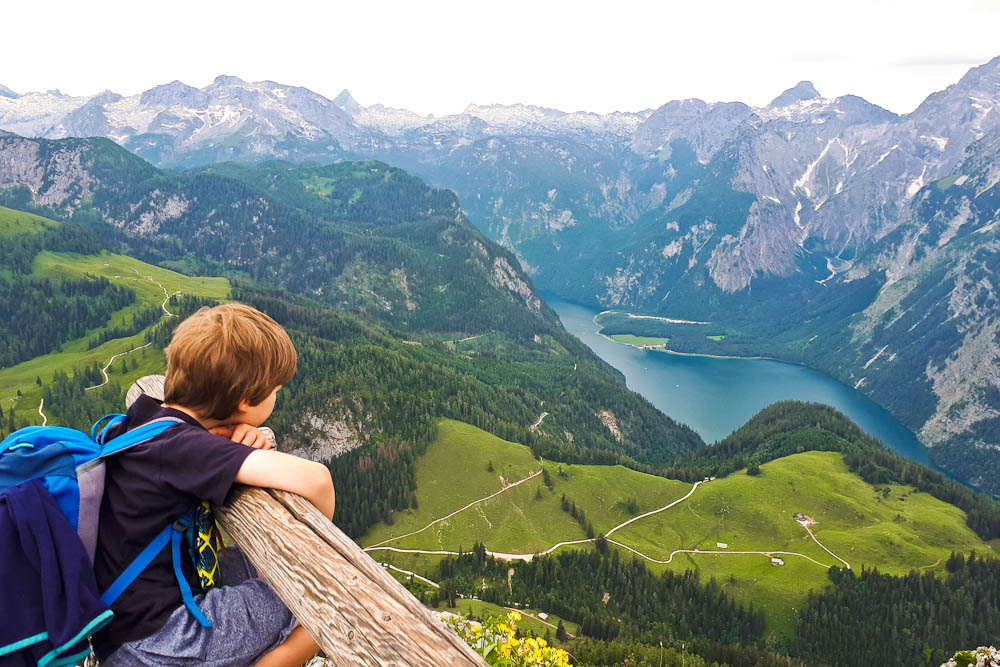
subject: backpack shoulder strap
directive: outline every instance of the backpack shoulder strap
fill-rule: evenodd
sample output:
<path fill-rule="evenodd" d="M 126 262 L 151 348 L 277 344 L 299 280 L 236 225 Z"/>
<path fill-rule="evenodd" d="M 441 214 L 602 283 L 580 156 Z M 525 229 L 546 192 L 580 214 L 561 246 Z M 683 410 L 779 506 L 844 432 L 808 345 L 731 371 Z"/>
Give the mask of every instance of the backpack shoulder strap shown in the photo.
<path fill-rule="evenodd" d="M 100 597 L 101 602 L 110 607 L 152 561 L 169 543 L 171 547 L 174 574 L 181 592 L 183 603 L 202 627 L 209 628 L 213 625 L 197 605 L 189 585 L 181 570 L 180 549 L 182 536 L 190 521 L 189 514 L 185 514 L 176 521 L 164 527 L 160 532 L 126 568 L 105 592 Z"/>
<path fill-rule="evenodd" d="M 110 413 L 97 420 L 92 426 L 90 433 L 91 439 L 102 445 L 109 429 L 114 425 L 125 421 L 126 415 L 119 413 Z M 105 420 L 110 420 L 98 434 L 97 432 L 98 428 Z"/>
<path fill-rule="evenodd" d="M 174 425 L 184 423 L 181 419 L 173 417 L 163 417 L 149 422 L 116 437 L 106 443 L 101 454 L 102 458 L 120 453 L 125 450 L 159 435 Z"/>

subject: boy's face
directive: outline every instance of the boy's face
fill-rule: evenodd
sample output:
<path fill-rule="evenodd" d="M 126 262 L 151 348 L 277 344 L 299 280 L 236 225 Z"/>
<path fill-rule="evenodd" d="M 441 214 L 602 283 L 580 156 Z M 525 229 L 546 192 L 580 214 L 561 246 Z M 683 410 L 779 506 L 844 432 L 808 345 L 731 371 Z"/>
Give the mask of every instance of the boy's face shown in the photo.
<path fill-rule="evenodd" d="M 239 421 L 256 427 L 261 425 L 271 414 L 275 405 L 277 392 L 282 388 L 278 386 L 262 401 L 255 405 L 250 405 L 245 401 L 241 401 L 238 408 Z"/>

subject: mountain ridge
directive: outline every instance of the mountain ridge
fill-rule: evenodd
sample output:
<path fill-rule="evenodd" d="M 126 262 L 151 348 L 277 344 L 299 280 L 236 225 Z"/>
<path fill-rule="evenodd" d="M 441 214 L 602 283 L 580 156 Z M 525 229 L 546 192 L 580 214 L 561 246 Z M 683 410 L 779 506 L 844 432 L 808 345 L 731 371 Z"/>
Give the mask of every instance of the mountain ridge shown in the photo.
<path fill-rule="evenodd" d="M 669 102 L 654 110 L 601 115 L 565 112 L 526 105 L 471 105 L 462 113 L 437 118 L 374 105 L 365 108 L 344 92 L 333 101 L 300 88 L 223 76 L 199 90 L 176 83 L 156 94 L 157 104 L 141 109 L 137 97 L 66 98 L 32 93 L 15 100 L 0 97 L 0 128 L 29 128 L 53 136 L 94 129 L 156 163 L 191 167 L 231 159 L 335 160 L 359 155 L 401 166 L 435 186 L 453 188 L 463 209 L 490 238 L 513 251 L 535 283 L 565 298 L 589 304 L 685 319 L 727 321 L 735 327 L 760 331 L 768 319 L 788 319 L 786 347 L 773 353 L 822 368 L 882 402 L 931 445 L 944 445 L 989 421 L 1000 400 L 965 382 L 957 393 L 934 381 L 942 372 L 909 364 L 904 373 L 890 350 L 880 359 L 866 337 L 836 343 L 844 358 L 834 359 L 810 343 L 818 335 L 799 319 L 825 301 L 851 304 L 855 311 L 837 311 L 861 319 L 875 314 L 861 294 L 891 292 L 910 261 L 906 252 L 923 242 L 913 234 L 893 251 L 887 245 L 909 226 L 935 183 L 958 177 L 972 147 L 1000 127 L 1000 56 L 974 68 L 949 88 L 932 94 L 912 112 L 900 116 L 852 95 L 825 100 L 805 81 L 785 91 L 768 107 L 690 100 Z M 951 319 L 935 319 L 925 342 L 946 345 L 945 357 L 980 347 L 991 324 L 982 317 L 969 325 L 968 343 L 953 335 Z M 965 253 L 937 253 L 965 268 Z M 918 307 L 928 313 L 940 306 L 924 297 Z M 832 322 L 820 319 L 816 328 L 833 336 Z M 943 245 L 968 242 L 952 232 Z M 949 410 L 965 410 L 963 419 L 945 418 Z M 788 306 L 780 315 L 767 301 Z M 990 409 L 963 409 L 962 401 Z M 976 441 L 991 445 L 994 434 Z M 270 115 L 278 108 L 289 118 Z"/>

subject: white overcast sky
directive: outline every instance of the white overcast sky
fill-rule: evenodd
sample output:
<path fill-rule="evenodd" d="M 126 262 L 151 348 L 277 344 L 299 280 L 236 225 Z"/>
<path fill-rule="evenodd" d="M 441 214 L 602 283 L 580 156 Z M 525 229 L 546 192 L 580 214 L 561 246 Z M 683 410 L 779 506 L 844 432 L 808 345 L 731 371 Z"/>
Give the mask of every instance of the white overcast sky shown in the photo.
<path fill-rule="evenodd" d="M 128 95 L 177 79 L 201 88 L 219 74 L 304 86 L 331 98 L 347 87 L 362 105 L 379 103 L 437 115 L 460 112 L 468 103 L 528 103 L 566 110 L 610 111 L 655 108 L 672 99 L 698 97 L 708 101 L 741 101 L 760 106 L 801 79 L 811 80 L 825 97 L 853 93 L 899 113 L 910 112 L 925 96 L 958 80 L 970 67 L 1000 55 L 1000 0 L 841 0 L 833 3 L 804 0 L 571 1 L 391 0 L 231 2 L 208 0 L 55 2 L 18 0 L 4 3 L 0 15 L 3 28 L 0 82 L 20 93 L 57 88 L 70 95 L 90 95 L 105 89 Z"/>

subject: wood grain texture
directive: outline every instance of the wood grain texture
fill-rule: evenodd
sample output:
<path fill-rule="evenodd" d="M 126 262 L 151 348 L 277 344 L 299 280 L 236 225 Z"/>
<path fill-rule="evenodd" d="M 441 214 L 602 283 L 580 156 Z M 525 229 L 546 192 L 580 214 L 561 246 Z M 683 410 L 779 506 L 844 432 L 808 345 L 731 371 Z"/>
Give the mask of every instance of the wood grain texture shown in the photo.
<path fill-rule="evenodd" d="M 373 665 L 436 667 L 445 665 L 482 666 L 487 663 L 429 611 L 396 580 L 306 500 L 288 492 L 238 486 L 225 506 L 215 508 L 217 519 L 336 666 Z"/>

